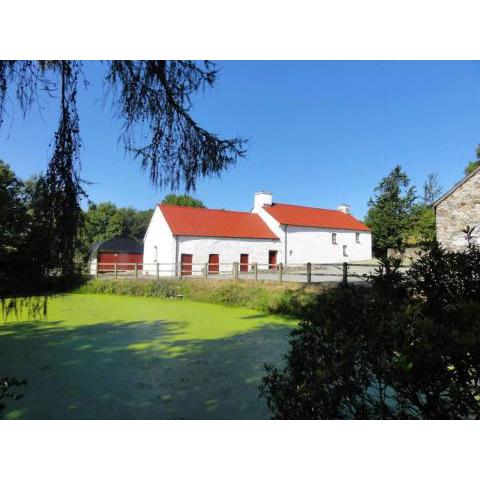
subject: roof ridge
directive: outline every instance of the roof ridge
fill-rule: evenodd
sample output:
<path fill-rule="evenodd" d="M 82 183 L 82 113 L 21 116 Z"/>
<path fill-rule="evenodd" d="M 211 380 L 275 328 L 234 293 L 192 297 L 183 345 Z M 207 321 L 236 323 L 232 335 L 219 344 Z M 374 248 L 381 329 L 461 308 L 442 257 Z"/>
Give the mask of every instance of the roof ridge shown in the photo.
<path fill-rule="evenodd" d="M 468 181 L 480 171 L 480 165 L 473 170 L 473 171 L 466 175 L 459 180 L 448 190 L 443 194 L 434 202 L 432 203 L 433 207 L 436 207 L 441 203 L 448 197 L 453 193 L 460 187 Z"/>
<path fill-rule="evenodd" d="M 252 212 L 244 211 L 230 210 L 217 208 L 197 207 L 178 205 L 164 204 L 158 203 L 160 204 L 156 204 L 160 207 L 168 207 L 190 209 L 205 211 L 215 211 L 229 213 L 242 214 L 255 215 L 259 215 L 257 214 Z"/>
<path fill-rule="evenodd" d="M 316 207 L 300 205 L 290 204 L 277 202 L 273 202 L 271 206 L 278 205 L 288 206 L 293 207 L 303 208 L 317 210 L 322 210 L 327 211 L 336 212 L 344 214 L 344 213 L 336 209 L 329 209 L 320 207 Z M 352 216 L 354 215 L 348 214 L 346 214 Z"/>

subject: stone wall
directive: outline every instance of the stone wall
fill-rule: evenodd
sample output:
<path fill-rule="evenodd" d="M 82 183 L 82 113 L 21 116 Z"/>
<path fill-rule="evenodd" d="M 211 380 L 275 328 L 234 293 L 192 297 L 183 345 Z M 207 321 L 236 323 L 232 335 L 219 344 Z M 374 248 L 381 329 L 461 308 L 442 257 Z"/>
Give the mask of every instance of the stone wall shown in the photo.
<path fill-rule="evenodd" d="M 475 227 L 474 235 L 477 242 L 480 240 L 480 169 L 477 172 L 461 185 L 436 206 L 436 229 L 437 239 L 442 246 L 450 250 L 459 250 L 465 248 L 467 244 L 463 230 L 468 226 Z"/>
<path fill-rule="evenodd" d="M 401 253 L 398 249 L 392 248 L 387 248 L 387 256 L 392 256 L 397 258 L 401 258 L 409 261 L 413 261 L 418 259 L 422 255 L 423 251 L 421 247 L 408 247 Z"/>

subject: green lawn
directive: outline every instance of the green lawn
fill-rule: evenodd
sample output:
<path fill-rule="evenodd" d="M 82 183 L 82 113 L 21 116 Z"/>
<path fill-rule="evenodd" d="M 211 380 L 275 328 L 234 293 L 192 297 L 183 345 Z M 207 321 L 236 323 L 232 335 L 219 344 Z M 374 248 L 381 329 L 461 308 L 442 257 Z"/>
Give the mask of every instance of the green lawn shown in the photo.
<path fill-rule="evenodd" d="M 36 322 L 10 320 L 0 325 L 0 371 L 28 382 L 21 392 L 25 395 L 21 400 L 8 403 L 6 418 L 80 419 L 147 418 L 171 419 L 182 418 L 204 419 L 221 418 L 231 419 L 268 418 L 269 414 L 264 401 L 257 396 L 264 362 L 280 362 L 288 347 L 288 335 L 295 324 L 293 320 L 261 313 L 252 310 L 179 300 L 105 295 L 73 294 L 53 298 L 48 302 L 48 320 Z"/>

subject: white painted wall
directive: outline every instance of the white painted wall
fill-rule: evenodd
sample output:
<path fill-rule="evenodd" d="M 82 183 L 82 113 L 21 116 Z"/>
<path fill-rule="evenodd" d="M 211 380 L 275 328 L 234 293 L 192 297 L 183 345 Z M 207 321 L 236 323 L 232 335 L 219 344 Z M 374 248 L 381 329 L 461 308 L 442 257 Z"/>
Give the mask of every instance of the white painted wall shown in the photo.
<path fill-rule="evenodd" d="M 268 263 L 268 254 L 269 250 L 277 250 L 277 262 L 281 262 L 282 246 L 281 241 L 256 239 L 221 238 L 213 237 L 179 237 L 179 251 L 178 262 L 182 253 L 189 254 L 193 254 L 193 263 L 199 265 L 194 265 L 194 273 L 201 273 L 202 269 L 208 261 L 209 254 L 219 254 L 219 263 L 227 265 L 221 265 L 221 270 L 231 272 L 233 262 L 240 262 L 240 254 L 245 253 L 249 255 L 249 263 L 256 263 L 261 264 L 266 267 Z"/>
<path fill-rule="evenodd" d="M 143 258 L 144 266 L 143 273 L 147 275 L 156 275 L 156 268 L 155 263 L 159 263 L 159 272 L 160 276 L 168 276 L 174 274 L 172 266 L 162 265 L 160 264 L 173 264 L 175 261 L 175 239 L 158 205 L 155 210 L 144 238 L 144 247 Z M 154 251 L 156 246 L 157 253 Z"/>
<path fill-rule="evenodd" d="M 89 261 L 89 272 L 91 275 L 95 275 L 97 271 L 97 258 L 94 258 Z"/>
<path fill-rule="evenodd" d="M 287 264 L 302 263 L 338 263 L 372 259 L 372 253 L 371 232 L 360 232 L 359 243 L 356 242 L 356 232 L 351 230 L 329 229 L 323 229 L 317 228 L 288 226 L 287 231 Z M 332 233 L 336 233 L 336 244 L 332 244 Z M 347 257 L 343 253 L 343 246 L 346 245 Z"/>
<path fill-rule="evenodd" d="M 311 227 L 303 227 L 287 226 L 286 251 L 286 262 L 284 257 L 285 245 L 285 228 L 261 207 L 254 206 L 252 212 L 257 213 L 273 232 L 279 237 L 282 244 L 281 251 L 278 261 L 285 263 L 338 263 L 372 259 L 372 241 L 370 232 L 360 231 L 360 243 L 356 243 L 356 231 L 337 229 L 326 229 Z M 332 233 L 337 233 L 337 245 L 332 244 Z M 347 245 L 347 257 L 343 256 L 343 245 Z"/>
<path fill-rule="evenodd" d="M 172 233 L 160 209 L 156 207 L 144 239 L 144 265 L 143 273 L 147 275 L 156 275 L 155 259 L 159 265 L 160 276 L 175 275 L 173 263 L 180 262 L 182 253 L 193 255 L 194 273 L 200 274 L 208 260 L 209 254 L 219 254 L 220 264 L 227 264 L 221 267 L 231 272 L 231 263 L 240 261 L 240 253 L 249 254 L 249 263 L 268 264 L 268 250 L 277 250 L 277 261 L 285 264 L 306 263 L 337 263 L 371 259 L 372 244 L 370 232 L 360 232 L 360 242 L 356 243 L 356 232 L 349 230 L 288 226 L 286 244 L 287 256 L 285 260 L 285 227 L 281 225 L 261 207 L 258 202 L 253 211 L 259 215 L 279 240 L 271 240 L 184 236 L 176 238 Z M 337 233 L 337 245 L 332 244 L 332 232 Z M 343 245 L 347 245 L 347 256 L 343 256 Z M 155 247 L 157 247 L 157 258 L 155 258 Z"/>

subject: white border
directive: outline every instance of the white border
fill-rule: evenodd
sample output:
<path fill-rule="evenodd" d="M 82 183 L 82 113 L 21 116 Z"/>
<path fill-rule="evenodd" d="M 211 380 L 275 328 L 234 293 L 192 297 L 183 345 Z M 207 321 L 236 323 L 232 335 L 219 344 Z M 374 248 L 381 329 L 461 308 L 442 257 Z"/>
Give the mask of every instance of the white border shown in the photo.
<path fill-rule="evenodd" d="M 0 58 L 71 58 L 92 59 L 111 58 L 254 59 L 480 59 L 478 36 L 479 1 L 474 0 L 404 0 L 400 1 L 376 0 L 241 0 L 187 0 L 163 1 L 144 0 L 128 1 L 84 0 L 80 3 L 61 0 L 25 0 L 3 2 L 1 9 Z"/>

